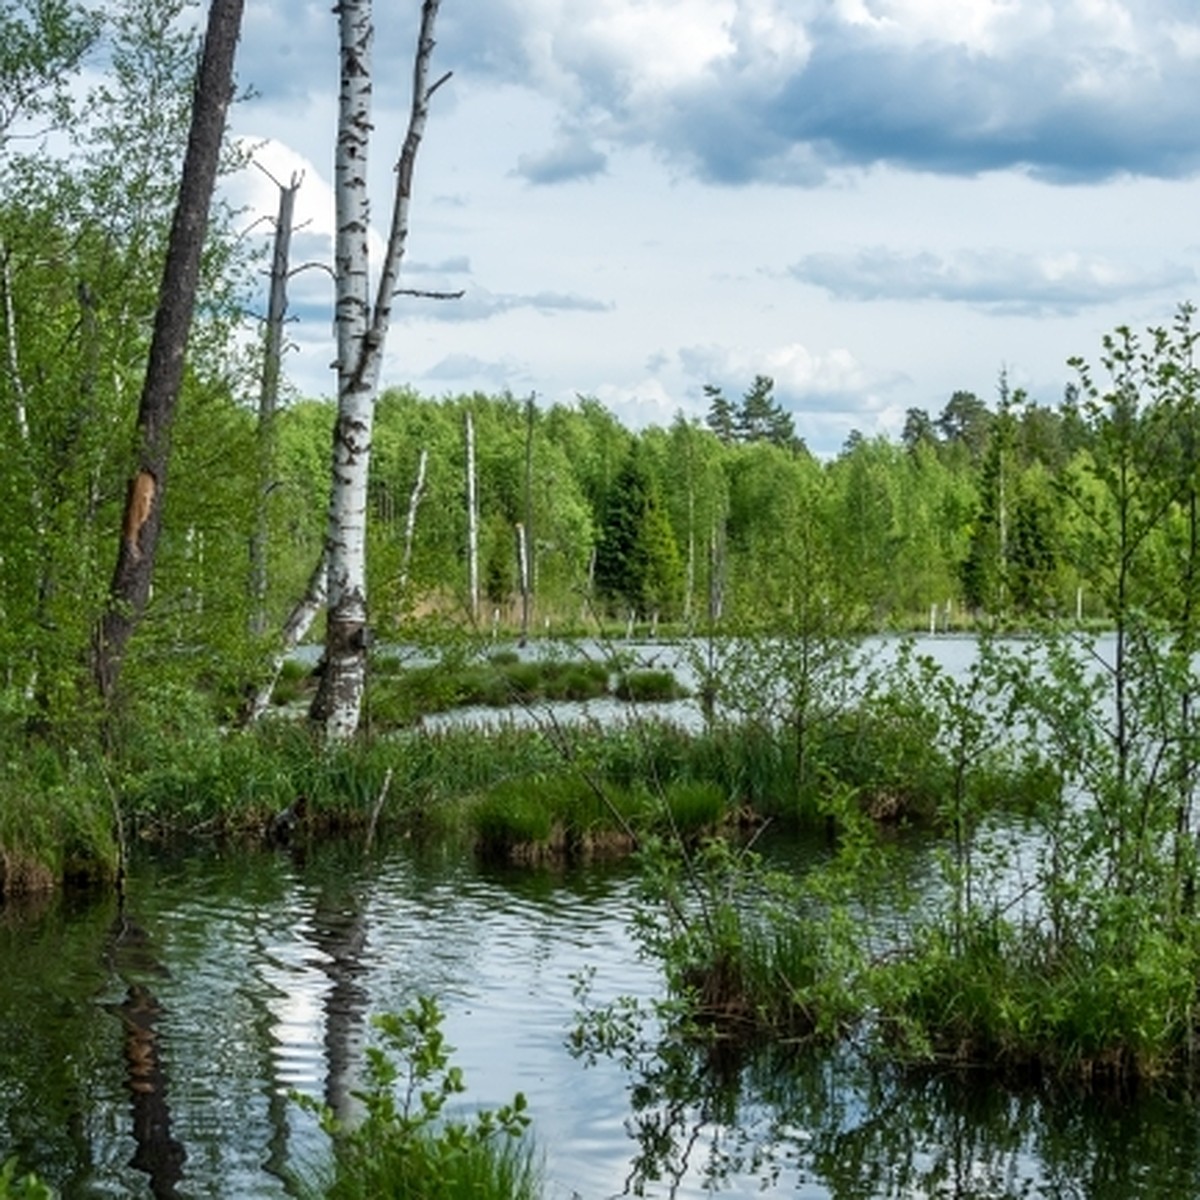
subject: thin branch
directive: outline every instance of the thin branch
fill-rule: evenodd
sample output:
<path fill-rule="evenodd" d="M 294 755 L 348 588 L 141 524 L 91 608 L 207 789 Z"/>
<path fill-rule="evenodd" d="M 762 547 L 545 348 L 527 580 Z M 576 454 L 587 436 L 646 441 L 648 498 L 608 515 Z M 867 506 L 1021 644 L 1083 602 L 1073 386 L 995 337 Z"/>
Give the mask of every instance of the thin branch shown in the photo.
<path fill-rule="evenodd" d="M 435 82 L 428 88 L 425 94 L 426 103 L 431 98 L 436 91 L 452 77 L 453 71 L 447 71 Z"/>
<path fill-rule="evenodd" d="M 396 289 L 392 292 L 393 296 L 401 295 L 424 298 L 443 300 L 454 300 L 461 299 L 465 294 L 465 288 L 453 292 L 410 288 L 405 287 Z"/>
<path fill-rule="evenodd" d="M 372 812 L 364 847 L 364 855 L 369 855 L 373 842 L 380 814 L 387 797 L 393 776 L 393 768 L 388 766 L 383 783 Z"/>
<path fill-rule="evenodd" d="M 309 261 L 288 270 L 288 278 L 294 276 L 307 269 L 318 269 L 323 270 L 333 278 L 336 278 L 334 269 L 326 263 L 315 261 Z"/>

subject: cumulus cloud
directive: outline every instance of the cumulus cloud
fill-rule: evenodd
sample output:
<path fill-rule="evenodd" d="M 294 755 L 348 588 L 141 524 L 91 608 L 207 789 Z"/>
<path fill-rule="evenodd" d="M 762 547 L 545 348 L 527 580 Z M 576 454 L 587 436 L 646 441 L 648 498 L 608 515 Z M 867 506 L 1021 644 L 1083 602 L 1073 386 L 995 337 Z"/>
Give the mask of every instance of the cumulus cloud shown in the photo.
<path fill-rule="evenodd" d="M 704 384 L 716 384 L 731 398 L 741 396 L 759 373 L 773 378 L 776 402 L 793 415 L 798 432 L 813 452 L 822 455 L 835 452 L 852 429 L 874 429 L 895 424 L 904 407 L 888 400 L 888 395 L 902 380 L 896 376 L 872 374 L 846 348 L 834 348 L 818 353 L 797 342 L 764 348 L 701 345 L 682 348 L 677 354 L 684 372 L 693 382 L 692 392 L 699 397 Z M 693 408 L 703 412 L 707 402 L 697 400 Z"/>
<path fill-rule="evenodd" d="M 547 150 L 532 143 L 517 157 L 516 172 L 538 184 L 593 176 L 606 170 L 607 157 L 596 145 L 644 145 L 703 179 L 731 184 L 760 179 L 813 185 L 827 170 L 885 162 L 916 170 L 961 175 L 1016 168 L 1053 182 L 1087 182 L 1129 174 L 1174 178 L 1200 171 L 1200 130 L 1193 116 L 1200 104 L 1200 15 L 1188 0 L 853 0 L 556 0 L 491 0 L 487 5 L 448 7 L 439 15 L 438 66 L 455 71 L 468 87 L 503 81 L 553 100 L 565 133 Z M 263 47 L 245 81 L 277 101 L 337 91 L 336 21 L 323 3 L 266 0 L 247 16 L 246 44 Z M 416 15 L 397 11 L 377 21 L 375 85 L 381 106 L 405 109 Z M 452 106 L 459 100 L 452 87 L 439 101 Z"/>
<path fill-rule="evenodd" d="M 429 263 L 416 260 L 409 260 L 404 263 L 404 274 L 448 276 L 452 275 L 471 274 L 471 267 L 469 257 L 462 255 L 448 258 L 437 262 Z"/>
<path fill-rule="evenodd" d="M 421 379 L 435 385 L 450 386 L 464 390 L 502 391 L 529 379 L 528 367 L 512 359 L 484 359 L 471 354 L 455 353 L 444 356 L 422 374 Z"/>
<path fill-rule="evenodd" d="M 652 375 L 631 384 L 601 384 L 590 393 L 624 424 L 631 428 L 641 428 L 651 425 L 667 426 L 681 409 L 678 398 L 673 396 L 662 380 Z"/>
<path fill-rule="evenodd" d="M 881 381 L 869 379 L 864 369 L 849 351 L 838 347 L 819 354 L 799 343 L 792 344 L 762 349 L 705 345 L 680 348 L 678 357 L 686 374 L 701 383 L 711 383 L 724 388 L 729 395 L 740 395 L 758 374 L 769 375 L 775 382 L 777 396 L 786 395 L 798 401 L 823 403 L 862 395 Z"/>
<path fill-rule="evenodd" d="M 607 156 L 595 148 L 586 136 L 579 134 L 563 134 L 551 149 L 540 155 L 522 154 L 518 159 L 516 173 L 532 184 L 552 184 L 591 178 L 604 172 L 607 166 Z"/>
<path fill-rule="evenodd" d="M 1177 292 L 1195 284 L 1196 276 L 1192 268 L 1166 263 L 1152 266 L 1120 264 L 1105 258 L 1070 252 L 1051 254 L 1014 253 L 1000 250 L 904 253 L 876 246 L 852 254 L 814 253 L 789 266 L 789 273 L 799 281 L 819 286 L 837 298 L 857 300 L 935 300 L 968 303 L 996 313 L 1031 315 L 1043 313 L 1068 314 L 1120 300 L 1163 292 Z"/>
<path fill-rule="evenodd" d="M 707 179 L 734 184 L 760 178 L 812 184 L 822 178 L 815 164 L 833 168 L 886 162 L 924 171 L 967 175 L 1016 167 L 1055 182 L 1090 181 L 1128 173 L 1173 178 L 1200 170 L 1200 134 L 1192 117 L 1200 99 L 1200 23 L 1189 0 L 1146 0 L 1135 7 L 1112 0 L 893 0 L 658 0 L 631 6 L 623 0 L 495 0 L 480 28 L 461 20 L 454 28 L 454 48 L 476 66 L 557 96 L 563 110 L 615 142 L 645 144 Z"/>

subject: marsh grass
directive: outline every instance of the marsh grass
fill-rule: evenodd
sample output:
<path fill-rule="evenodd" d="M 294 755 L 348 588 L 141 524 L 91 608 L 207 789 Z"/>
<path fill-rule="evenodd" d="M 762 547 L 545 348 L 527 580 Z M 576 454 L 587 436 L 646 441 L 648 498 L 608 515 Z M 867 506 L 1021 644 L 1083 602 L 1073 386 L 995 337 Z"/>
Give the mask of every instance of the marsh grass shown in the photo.
<path fill-rule="evenodd" d="M 843 903 L 822 886 L 767 867 L 754 852 L 737 849 L 724 839 L 711 839 L 686 856 L 663 840 L 646 843 L 641 859 L 649 908 L 639 908 L 634 925 L 645 951 L 662 963 L 669 999 L 685 1017 L 682 1028 L 694 1027 L 704 1037 L 744 1045 L 812 1038 L 834 1040 L 861 1018 L 869 1001 L 861 983 L 867 955 L 863 938 L 856 936 Z"/>
<path fill-rule="evenodd" d="M 1063 943 L 1040 930 L 977 914 L 960 932 L 932 926 L 919 931 L 908 953 L 890 963 L 877 980 L 881 1019 L 877 1033 L 890 1051 L 913 1063 L 990 1068 L 1014 1080 L 1072 1079 L 1094 1087 L 1121 1086 L 1158 1079 L 1194 1064 L 1195 984 L 1200 958 L 1196 935 L 1184 939 L 1163 929 L 1129 927 L 1112 912 L 1101 918 L 1100 929 Z"/>
<path fill-rule="evenodd" d="M 644 828 L 653 801 L 645 788 L 622 788 L 594 782 L 575 773 L 551 777 L 539 776 L 501 781 L 468 803 L 467 821 L 474 834 L 476 848 L 484 857 L 526 861 L 557 857 L 588 858 L 603 853 L 628 852 L 635 842 L 636 830 Z"/>
<path fill-rule="evenodd" d="M 119 863 L 118 834 L 109 790 L 98 760 L 90 762 L 75 754 L 60 754 L 43 745 L 11 742 L 9 756 L 0 774 L 0 895 L 44 891 L 68 881 L 78 883 L 109 882 L 116 877 Z"/>
<path fill-rule="evenodd" d="M 494 707 L 527 706 L 546 701 L 584 701 L 599 698 L 609 693 L 609 670 L 603 663 L 585 660 L 546 659 L 522 660 L 513 654 L 498 651 L 484 661 L 452 661 L 372 674 L 367 701 L 370 720 L 377 729 L 401 728 L 414 724 L 424 714 L 471 706 Z"/>
<path fill-rule="evenodd" d="M 614 692 L 618 699 L 640 703 L 650 703 L 667 702 L 684 698 L 689 694 L 671 671 L 660 669 L 623 670 L 618 677 Z"/>

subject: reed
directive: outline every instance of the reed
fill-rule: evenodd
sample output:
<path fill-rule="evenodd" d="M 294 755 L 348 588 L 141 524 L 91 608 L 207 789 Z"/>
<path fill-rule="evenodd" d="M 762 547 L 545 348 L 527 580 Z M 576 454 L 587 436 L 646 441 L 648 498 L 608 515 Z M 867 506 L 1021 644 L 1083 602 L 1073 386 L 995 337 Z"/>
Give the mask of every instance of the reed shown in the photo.
<path fill-rule="evenodd" d="M 689 694 L 671 671 L 659 669 L 625 670 L 619 676 L 614 691 L 618 699 L 639 703 L 650 703 L 667 702 L 684 698 Z"/>
<path fill-rule="evenodd" d="M 70 755 L 62 756 L 36 744 L 10 747 L 12 753 L 0 777 L 0 896 L 49 890 L 68 882 L 78 883 L 109 882 L 116 878 L 119 866 L 119 832 L 110 793 L 98 762 Z"/>

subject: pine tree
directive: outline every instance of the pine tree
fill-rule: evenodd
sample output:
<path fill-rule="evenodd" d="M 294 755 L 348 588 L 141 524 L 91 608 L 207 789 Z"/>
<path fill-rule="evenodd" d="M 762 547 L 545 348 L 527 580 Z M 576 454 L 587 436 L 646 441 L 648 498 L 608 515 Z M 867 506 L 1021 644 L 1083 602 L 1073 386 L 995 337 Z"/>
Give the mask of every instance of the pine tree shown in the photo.
<path fill-rule="evenodd" d="M 706 423 L 724 445 L 732 444 L 737 438 L 735 406 L 724 395 L 722 389 L 714 385 L 706 384 L 703 391 L 710 402 Z"/>
<path fill-rule="evenodd" d="M 598 594 L 611 603 L 623 603 L 627 608 L 645 614 L 670 612 L 678 602 L 683 574 L 679 551 L 656 484 L 644 456 L 640 443 L 634 443 L 606 498 L 595 562 L 595 582 Z"/>

